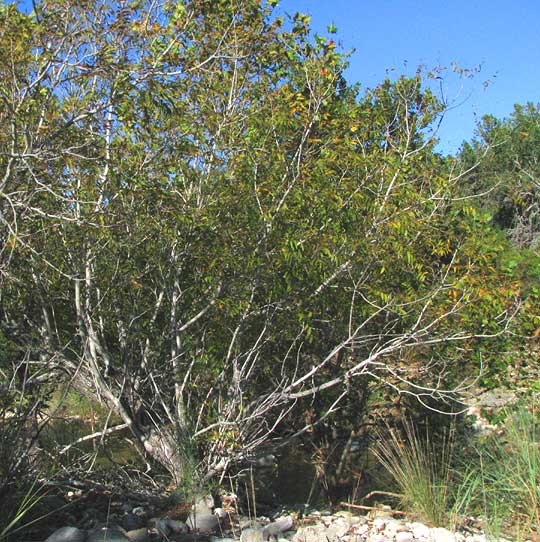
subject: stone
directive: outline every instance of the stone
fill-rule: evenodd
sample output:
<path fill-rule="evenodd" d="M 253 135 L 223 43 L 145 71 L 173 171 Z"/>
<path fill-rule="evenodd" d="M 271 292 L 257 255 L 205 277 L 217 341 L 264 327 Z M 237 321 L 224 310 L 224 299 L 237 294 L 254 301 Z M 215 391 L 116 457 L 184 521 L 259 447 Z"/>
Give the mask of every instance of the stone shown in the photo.
<path fill-rule="evenodd" d="M 340 526 L 332 528 L 332 525 L 327 527 L 322 524 L 316 524 L 311 526 L 301 527 L 295 534 L 292 542 L 339 542 L 340 538 L 338 533 L 343 532 Z"/>
<path fill-rule="evenodd" d="M 183 522 L 181 521 L 168 518 L 164 518 L 166 519 L 164 520 L 169 528 L 170 532 L 174 533 L 175 534 L 184 534 L 188 533 L 189 529 L 187 525 Z"/>
<path fill-rule="evenodd" d="M 219 526 L 219 520 L 213 511 L 215 507 L 215 501 L 211 495 L 208 495 L 203 498 L 198 500 L 192 508 L 193 508 L 188 517 L 186 523 L 191 531 L 203 534 L 211 534 L 216 531 Z"/>
<path fill-rule="evenodd" d="M 263 542 L 268 539 L 264 539 L 264 532 L 262 528 L 248 528 L 243 530 L 240 536 L 240 542 Z"/>
<path fill-rule="evenodd" d="M 47 538 L 45 542 L 86 542 L 87 538 L 87 532 L 82 530 L 75 527 L 62 527 L 56 531 Z"/>
<path fill-rule="evenodd" d="M 336 520 L 330 524 L 327 528 L 327 535 L 325 535 L 331 539 L 340 539 L 346 535 L 350 530 L 350 524 L 348 520 L 344 518 L 336 518 Z"/>
<path fill-rule="evenodd" d="M 408 523 L 408 527 L 413 534 L 414 538 L 421 540 L 429 540 L 431 535 L 431 529 L 423 523 L 418 522 Z"/>
<path fill-rule="evenodd" d="M 125 535 L 123 531 L 117 528 L 109 528 L 106 527 L 102 528 L 94 529 L 88 533 L 88 537 L 86 538 L 86 542 L 129 542 L 130 539 Z"/>
<path fill-rule="evenodd" d="M 368 542 L 387 542 L 387 540 L 389 540 L 386 536 L 381 533 L 377 533 L 371 535 L 367 537 Z"/>
<path fill-rule="evenodd" d="M 411 542 L 415 539 L 412 533 L 407 531 L 400 531 L 395 534 L 394 538 L 395 542 Z"/>
<path fill-rule="evenodd" d="M 431 528 L 430 531 L 431 542 L 456 542 L 455 534 L 448 530 L 444 528 Z"/>
<path fill-rule="evenodd" d="M 219 526 L 219 521 L 217 517 L 212 513 L 210 514 L 190 514 L 186 522 L 187 525 L 191 531 L 203 534 L 211 534 L 215 532 Z"/>
<path fill-rule="evenodd" d="M 392 519 L 387 516 L 383 516 L 385 517 L 376 517 L 373 521 L 372 526 L 372 530 L 379 531 L 384 531 L 388 522 L 388 521 Z"/>
<path fill-rule="evenodd" d="M 333 515 L 339 518 L 351 519 L 352 517 L 352 513 L 347 510 L 341 510 Z"/>
<path fill-rule="evenodd" d="M 126 537 L 132 542 L 150 542 L 150 537 L 146 528 L 139 529 L 133 530 L 126 532 Z"/>
<path fill-rule="evenodd" d="M 167 518 L 152 518 L 148 523 L 148 525 L 152 534 L 157 534 L 163 537 L 167 537 L 170 533 L 170 528 L 167 521 Z"/>
<path fill-rule="evenodd" d="M 367 534 L 370 528 L 368 524 L 364 523 L 366 524 L 354 525 L 351 531 L 355 534 L 359 536 L 363 536 Z"/>
<path fill-rule="evenodd" d="M 282 517 L 267 525 L 263 530 L 263 535 L 265 540 L 268 540 L 272 537 L 276 538 L 282 533 L 292 528 L 294 524 L 294 519 L 290 516 L 285 516 L 287 517 Z"/>
<path fill-rule="evenodd" d="M 132 513 L 128 513 L 119 520 L 123 528 L 127 530 L 127 531 L 139 529 L 145 526 L 146 523 L 141 515 L 137 515 Z"/>
<path fill-rule="evenodd" d="M 315 525 L 303 527 L 297 530 L 293 539 L 293 542 L 317 542 L 320 540 L 324 540 L 324 536 L 323 534 L 326 530 L 325 526 L 320 524 L 315 524 Z"/>
<path fill-rule="evenodd" d="M 390 538 L 394 538 L 397 533 L 403 530 L 404 526 L 402 522 L 398 520 L 392 519 L 394 518 L 390 518 L 385 522 L 384 531 L 384 535 Z M 380 530 L 382 529 L 377 529 Z"/>

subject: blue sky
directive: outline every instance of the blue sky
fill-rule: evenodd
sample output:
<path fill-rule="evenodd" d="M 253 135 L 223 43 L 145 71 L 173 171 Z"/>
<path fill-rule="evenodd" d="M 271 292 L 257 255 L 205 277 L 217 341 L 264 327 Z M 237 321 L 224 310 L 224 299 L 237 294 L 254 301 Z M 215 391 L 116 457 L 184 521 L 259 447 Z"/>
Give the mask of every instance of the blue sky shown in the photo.
<path fill-rule="evenodd" d="M 439 133 L 441 152 L 455 152 L 464 140 L 469 140 L 474 134 L 476 120 L 489 113 L 499 117 L 506 117 L 512 112 L 514 103 L 540 102 L 540 0 L 534 0 L 401 0 L 281 0 L 279 10 L 293 14 L 298 11 L 312 15 L 312 27 L 315 32 L 325 35 L 328 23 L 334 23 L 338 30 L 337 39 L 345 50 L 356 49 L 350 60 L 347 77 L 350 82 L 360 82 L 364 88 L 377 85 L 386 75 L 388 69 L 395 69 L 392 73 L 414 73 L 418 65 L 449 67 L 453 61 L 464 67 L 472 68 L 480 66 L 480 71 L 472 78 L 461 78 L 449 73 L 444 83 L 444 91 L 450 100 L 462 105 L 448 112 Z M 486 81 L 492 81 L 485 89 Z"/>

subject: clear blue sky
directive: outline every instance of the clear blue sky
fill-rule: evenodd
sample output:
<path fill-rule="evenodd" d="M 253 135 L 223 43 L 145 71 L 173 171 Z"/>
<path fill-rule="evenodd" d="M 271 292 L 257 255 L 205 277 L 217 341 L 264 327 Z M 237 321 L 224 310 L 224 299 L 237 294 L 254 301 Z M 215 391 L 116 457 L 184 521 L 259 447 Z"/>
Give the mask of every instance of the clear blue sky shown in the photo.
<path fill-rule="evenodd" d="M 400 0 L 281 0 L 279 10 L 293 14 L 296 10 L 311 15 L 313 31 L 326 36 L 328 23 L 334 23 L 338 30 L 336 41 L 340 42 L 344 50 L 355 49 L 347 75 L 349 82 L 360 82 L 364 88 L 377 85 L 386 75 L 386 69 L 396 68 L 394 73 L 414 73 L 418 65 L 423 64 L 430 68 L 437 65 L 449 66 L 454 61 L 464 67 L 481 66 L 481 71 L 471 79 L 448 76 L 445 86 L 449 99 L 465 103 L 448 113 L 439 133 L 440 141 L 439 149 L 443 152 L 455 152 L 464 140 L 469 140 L 474 134 L 476 119 L 488 113 L 500 117 L 506 117 L 512 112 L 514 103 L 540 102 L 540 0 Z M 493 81 L 485 90 L 483 82 Z"/>

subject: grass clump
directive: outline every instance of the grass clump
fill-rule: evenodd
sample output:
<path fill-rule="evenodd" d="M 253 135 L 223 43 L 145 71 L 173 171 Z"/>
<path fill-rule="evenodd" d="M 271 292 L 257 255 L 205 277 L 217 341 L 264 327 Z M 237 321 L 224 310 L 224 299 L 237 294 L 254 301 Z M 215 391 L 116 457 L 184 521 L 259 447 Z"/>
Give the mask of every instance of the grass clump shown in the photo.
<path fill-rule="evenodd" d="M 479 480 L 468 467 L 460 472 L 454 469 L 456 436 L 453 429 L 435 438 L 428 429 L 422 435 L 410 420 L 405 420 L 402 431 L 391 430 L 385 435 L 380 435 L 374 453 L 380 462 L 394 479 L 400 495 L 401 507 L 417 516 L 422 521 L 431 525 L 444 526 L 454 529 L 460 516 L 466 512 L 478 486 Z"/>

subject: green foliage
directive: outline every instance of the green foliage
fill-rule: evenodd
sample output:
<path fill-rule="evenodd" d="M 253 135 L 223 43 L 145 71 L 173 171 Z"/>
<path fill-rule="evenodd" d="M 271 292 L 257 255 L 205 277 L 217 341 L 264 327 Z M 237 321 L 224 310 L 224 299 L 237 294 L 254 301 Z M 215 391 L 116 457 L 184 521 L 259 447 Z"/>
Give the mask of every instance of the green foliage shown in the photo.
<path fill-rule="evenodd" d="M 540 175 L 539 163 L 540 133 L 540 105 L 528 103 L 524 105 L 515 105 L 513 114 L 508 118 L 501 120 L 489 115 L 484 117 L 479 125 L 477 138 L 470 143 L 465 143 L 460 154 L 460 159 L 466 168 L 470 168 L 470 173 L 464 178 L 463 190 L 466 194 L 483 193 L 481 205 L 491 213 L 495 224 L 508 232 L 515 245 L 520 246 L 536 246 L 537 236 L 540 226 L 538 222 L 538 190 Z"/>
<path fill-rule="evenodd" d="M 3 255 L 2 319 L 15 322 L 17 348 L 50 376 L 64 375 L 96 394 L 122 417 L 149 451 L 163 449 L 147 443 L 163 428 L 180 457 L 196 457 L 196 468 L 211 474 L 244 459 L 271 438 L 305 430 L 305 401 L 318 391 L 318 418 L 333 417 L 343 396 L 362 397 L 371 382 L 382 378 L 409 391 L 455 383 L 463 376 L 464 354 L 503 332 L 518 297 L 509 277 L 497 275 L 501 244 L 476 208 L 452 202 L 457 190 L 448 163 L 434 152 L 430 129 L 444 109 L 419 75 L 386 81 L 362 95 L 344 80 L 347 59 L 329 37 L 310 37 L 309 17 L 299 13 L 286 22 L 272 16 L 274 2 L 197 0 L 119 5 L 101 1 L 91 5 L 55 0 L 36 3 L 36 17 L 27 17 L 12 6 L 2 16 L 0 88 L 6 102 L 0 134 L 0 160 L 5 171 L 2 234 L 8 240 Z M 171 460 L 166 468 L 182 470 L 180 460 Z"/>

